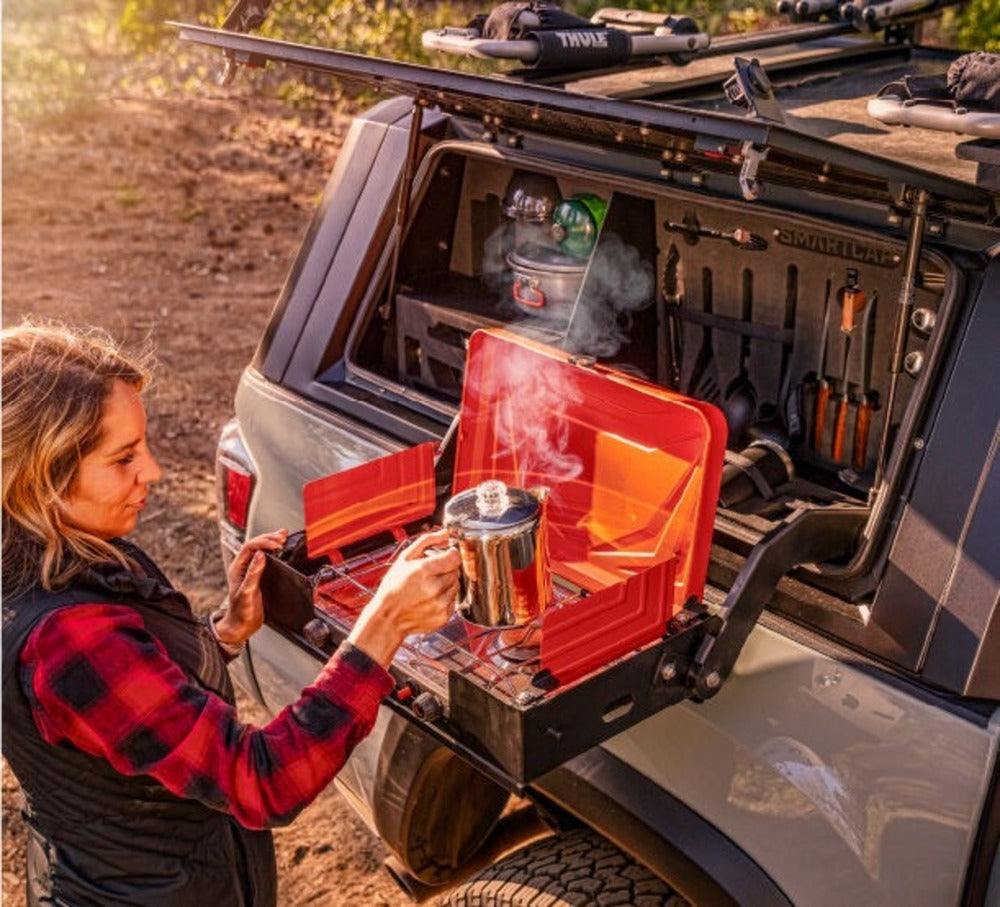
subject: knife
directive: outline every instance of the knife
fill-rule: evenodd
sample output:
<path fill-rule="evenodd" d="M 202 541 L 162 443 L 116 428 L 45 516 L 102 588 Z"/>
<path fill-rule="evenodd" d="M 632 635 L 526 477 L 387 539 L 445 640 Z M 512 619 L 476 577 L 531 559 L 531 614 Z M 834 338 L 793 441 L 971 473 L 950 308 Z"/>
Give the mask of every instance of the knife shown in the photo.
<path fill-rule="evenodd" d="M 841 331 L 844 336 L 844 345 L 843 362 L 839 392 L 837 399 L 834 430 L 831 451 L 831 459 L 839 463 L 843 456 L 846 431 L 847 415 L 850 402 L 849 370 L 851 343 L 857 315 L 863 311 L 867 303 L 866 295 L 858 286 L 858 272 L 854 269 L 848 269 L 846 283 L 837 294 L 841 307 Z"/>
<path fill-rule="evenodd" d="M 666 375 L 668 386 L 673 390 L 679 390 L 681 385 L 681 366 L 683 353 L 679 312 L 681 297 L 679 292 L 678 271 L 680 256 L 675 244 L 671 243 L 665 262 L 662 283 L 662 290 L 666 336 L 665 340 L 667 363 Z"/>
<path fill-rule="evenodd" d="M 826 410 L 829 403 L 831 389 L 830 384 L 825 372 L 826 366 L 827 343 L 830 323 L 832 278 L 828 277 L 825 286 L 825 304 L 819 356 L 817 365 L 816 378 L 817 384 L 813 425 L 812 448 L 818 452 L 821 451 L 825 425 Z"/>

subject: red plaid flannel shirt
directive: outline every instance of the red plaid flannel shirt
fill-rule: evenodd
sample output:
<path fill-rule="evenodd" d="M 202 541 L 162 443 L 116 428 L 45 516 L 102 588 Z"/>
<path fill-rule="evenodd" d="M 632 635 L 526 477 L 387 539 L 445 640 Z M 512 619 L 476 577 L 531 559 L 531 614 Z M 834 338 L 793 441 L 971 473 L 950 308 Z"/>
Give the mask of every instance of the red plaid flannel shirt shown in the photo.
<path fill-rule="evenodd" d="M 22 683 L 32 705 L 35 723 L 44 739 L 52 745 L 71 743 L 88 754 L 103 758 L 124 775 L 151 775 L 177 796 L 195 799 L 234 816 L 244 826 L 257 829 L 288 823 L 331 781 L 359 740 L 371 730 L 380 700 L 394 687 L 390 675 L 360 650 L 344 644 L 300 697 L 263 728 L 244 724 L 226 701 L 190 682 L 132 608 L 103 604 L 87 604 L 64 607 L 47 616 L 34 630 L 21 652 Z"/>

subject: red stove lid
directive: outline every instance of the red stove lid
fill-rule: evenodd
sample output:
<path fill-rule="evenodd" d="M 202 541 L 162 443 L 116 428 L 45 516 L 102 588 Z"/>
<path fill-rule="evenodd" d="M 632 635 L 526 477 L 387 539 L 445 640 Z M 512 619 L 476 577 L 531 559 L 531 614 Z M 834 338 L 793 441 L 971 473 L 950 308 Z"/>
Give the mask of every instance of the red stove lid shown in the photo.
<path fill-rule="evenodd" d="M 674 603 L 680 604 L 691 596 L 701 597 L 706 575 L 727 431 L 724 415 L 715 407 L 501 330 L 478 331 L 470 339 L 455 460 L 453 495 L 494 477 L 519 488 L 548 487 L 549 555 L 554 572 L 592 591 L 620 582 L 636 572 L 677 557 Z"/>

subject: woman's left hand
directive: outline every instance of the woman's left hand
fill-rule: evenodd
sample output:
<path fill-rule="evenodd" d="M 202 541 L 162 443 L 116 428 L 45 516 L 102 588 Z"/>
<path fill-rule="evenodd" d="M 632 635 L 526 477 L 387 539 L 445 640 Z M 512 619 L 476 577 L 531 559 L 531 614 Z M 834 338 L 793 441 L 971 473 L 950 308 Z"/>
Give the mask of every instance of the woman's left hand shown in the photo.
<path fill-rule="evenodd" d="M 227 610 L 215 625 L 219 639 L 228 645 L 240 646 L 262 626 L 264 618 L 263 603 L 259 585 L 265 562 L 264 551 L 273 551 L 281 548 L 288 536 L 287 529 L 281 529 L 253 538 L 245 543 L 230 566 L 228 573 L 229 605 Z"/>

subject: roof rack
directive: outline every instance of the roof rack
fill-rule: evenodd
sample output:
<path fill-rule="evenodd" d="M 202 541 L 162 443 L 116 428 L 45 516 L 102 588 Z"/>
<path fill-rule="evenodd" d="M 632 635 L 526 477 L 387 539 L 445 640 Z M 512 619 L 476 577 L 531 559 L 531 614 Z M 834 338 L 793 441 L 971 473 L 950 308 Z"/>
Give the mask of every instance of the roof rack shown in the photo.
<path fill-rule="evenodd" d="M 506 74 L 530 81 L 550 81 L 562 78 L 606 73 L 639 66 L 666 65 L 682 66 L 704 57 L 746 53 L 783 44 L 803 44 L 859 32 L 883 32 L 887 44 L 911 40 L 916 26 L 959 0 L 890 0 L 881 3 L 870 0 L 778 0 L 777 9 L 790 20 L 786 25 L 760 31 L 714 38 L 702 30 L 691 17 L 611 7 L 600 8 L 589 21 L 558 12 L 548 19 L 548 2 L 503 3 L 488 16 L 480 15 L 465 27 L 429 29 L 421 35 L 424 48 L 451 54 L 521 63 L 527 69 Z"/>
<path fill-rule="evenodd" d="M 943 74 L 936 78 L 925 78 L 915 94 L 905 80 L 888 84 L 867 103 L 867 112 L 874 119 L 887 125 L 921 128 L 973 138 L 955 145 L 955 157 L 976 163 L 976 184 L 993 191 L 1000 191 L 1000 111 L 996 102 L 986 102 L 983 92 L 970 92 L 974 96 L 955 97 Z"/>
<path fill-rule="evenodd" d="M 858 198 L 904 211 L 909 205 L 906 187 L 920 185 L 932 194 L 935 215 L 954 217 L 973 224 L 994 221 L 996 199 L 976 187 L 936 172 L 910 167 L 905 161 L 887 160 L 765 119 L 622 98 L 609 94 L 564 89 L 491 75 L 477 75 L 442 67 L 430 67 L 175 22 L 181 39 L 216 47 L 239 64 L 261 66 L 273 61 L 333 75 L 382 93 L 405 95 L 415 98 L 414 112 L 433 106 L 445 113 L 484 125 L 483 141 L 509 140 L 536 129 L 540 116 L 547 117 L 546 133 L 556 139 L 578 140 L 583 133 L 595 147 L 639 149 L 660 161 L 684 159 L 682 170 L 694 165 L 705 172 L 723 172 L 738 178 L 741 185 L 761 182 L 779 186 L 808 187 L 811 193 L 836 194 L 838 199 Z"/>
<path fill-rule="evenodd" d="M 693 18 L 609 7 L 599 10 L 590 21 L 561 15 L 557 19 L 565 27 L 552 27 L 537 15 L 536 10 L 545 4 L 524 3 L 524 9 L 503 25 L 509 26 L 501 29 L 491 26 L 492 17 L 477 17 L 481 23 L 463 28 L 443 28 L 424 31 L 421 44 L 427 49 L 485 59 L 514 60 L 531 67 L 549 71 L 618 64 L 641 58 L 662 57 L 677 65 L 684 65 L 710 46 L 710 36 L 700 30 Z M 503 3 L 498 11 L 511 5 Z"/>

